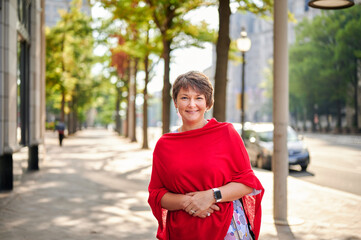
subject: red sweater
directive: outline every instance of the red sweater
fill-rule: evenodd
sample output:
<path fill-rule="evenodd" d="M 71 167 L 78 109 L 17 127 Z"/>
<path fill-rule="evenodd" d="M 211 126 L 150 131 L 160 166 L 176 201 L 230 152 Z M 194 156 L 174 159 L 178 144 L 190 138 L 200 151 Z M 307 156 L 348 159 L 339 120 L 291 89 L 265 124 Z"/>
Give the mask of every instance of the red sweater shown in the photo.
<path fill-rule="evenodd" d="M 217 203 L 221 210 L 214 212 L 211 216 L 204 219 L 192 216 L 182 210 L 176 211 L 168 211 L 161 207 L 161 200 L 165 193 L 169 192 L 181 194 L 198 191 L 203 191 L 216 187 L 220 187 L 230 182 L 239 182 L 262 192 L 256 195 L 244 197 L 244 207 L 256 237 L 258 238 L 261 220 L 261 202 L 263 195 L 263 187 L 251 168 L 247 152 L 239 135 L 231 123 L 221 123 L 212 118 L 203 128 L 179 133 L 166 133 L 158 141 L 153 154 L 153 168 L 149 188 L 149 204 L 159 224 L 157 238 L 165 240 L 208 240 L 212 239 L 217 240 L 224 239 L 231 222 L 233 211 L 233 202 Z"/>

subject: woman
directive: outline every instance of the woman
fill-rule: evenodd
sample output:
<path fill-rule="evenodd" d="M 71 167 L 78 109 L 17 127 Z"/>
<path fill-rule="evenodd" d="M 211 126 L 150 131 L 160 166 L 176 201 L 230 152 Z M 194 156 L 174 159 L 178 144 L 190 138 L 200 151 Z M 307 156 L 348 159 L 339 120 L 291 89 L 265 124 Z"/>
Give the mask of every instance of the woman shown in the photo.
<path fill-rule="evenodd" d="M 153 165 L 152 174 L 149 186 L 149 197 L 148 201 L 159 224 L 157 235 L 158 239 L 200 240 L 245 239 L 251 239 L 247 225 L 246 212 L 253 231 L 257 240 L 259 234 L 261 215 L 261 201 L 263 194 L 263 187 L 252 171 L 247 153 L 242 141 L 232 124 L 218 122 L 214 119 L 205 120 L 204 115 L 213 105 L 213 88 L 208 78 L 200 72 L 192 71 L 179 76 L 174 83 L 172 91 L 174 104 L 182 120 L 182 125 L 176 132 L 164 134 L 158 141 L 153 154 Z M 244 210 L 239 200 L 243 198 Z"/>

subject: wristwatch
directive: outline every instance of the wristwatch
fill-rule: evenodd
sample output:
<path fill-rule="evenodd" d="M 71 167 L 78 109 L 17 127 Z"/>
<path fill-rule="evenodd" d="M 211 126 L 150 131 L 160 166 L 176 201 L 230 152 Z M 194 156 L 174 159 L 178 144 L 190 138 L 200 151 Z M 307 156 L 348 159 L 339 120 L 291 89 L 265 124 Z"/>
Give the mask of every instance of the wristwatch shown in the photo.
<path fill-rule="evenodd" d="M 216 202 L 220 202 L 222 200 L 222 196 L 221 192 L 218 188 L 214 188 L 212 189 L 214 193 L 214 197 L 216 201 Z"/>

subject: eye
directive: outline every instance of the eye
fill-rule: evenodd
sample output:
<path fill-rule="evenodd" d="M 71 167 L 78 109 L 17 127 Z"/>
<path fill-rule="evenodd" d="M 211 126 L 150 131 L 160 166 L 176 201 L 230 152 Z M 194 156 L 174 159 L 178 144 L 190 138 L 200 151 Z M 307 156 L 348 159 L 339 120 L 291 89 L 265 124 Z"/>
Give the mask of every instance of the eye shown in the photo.
<path fill-rule="evenodd" d="M 182 101 L 183 100 L 187 99 L 187 97 L 181 97 Z"/>

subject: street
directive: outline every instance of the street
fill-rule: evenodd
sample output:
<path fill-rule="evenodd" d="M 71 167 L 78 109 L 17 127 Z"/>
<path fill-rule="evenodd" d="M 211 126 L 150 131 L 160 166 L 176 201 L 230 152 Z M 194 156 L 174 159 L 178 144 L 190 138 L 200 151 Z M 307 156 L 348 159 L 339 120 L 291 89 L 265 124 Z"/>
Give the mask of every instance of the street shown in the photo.
<path fill-rule="evenodd" d="M 359 195 L 361 195 L 361 187 L 359 183 L 361 182 L 361 136 L 323 134 L 305 134 L 304 137 L 306 144 L 308 145 L 311 157 L 311 162 L 306 172 L 302 172 L 297 168 L 290 168 L 290 175 L 299 179 L 320 185 L 339 190 Z"/>

